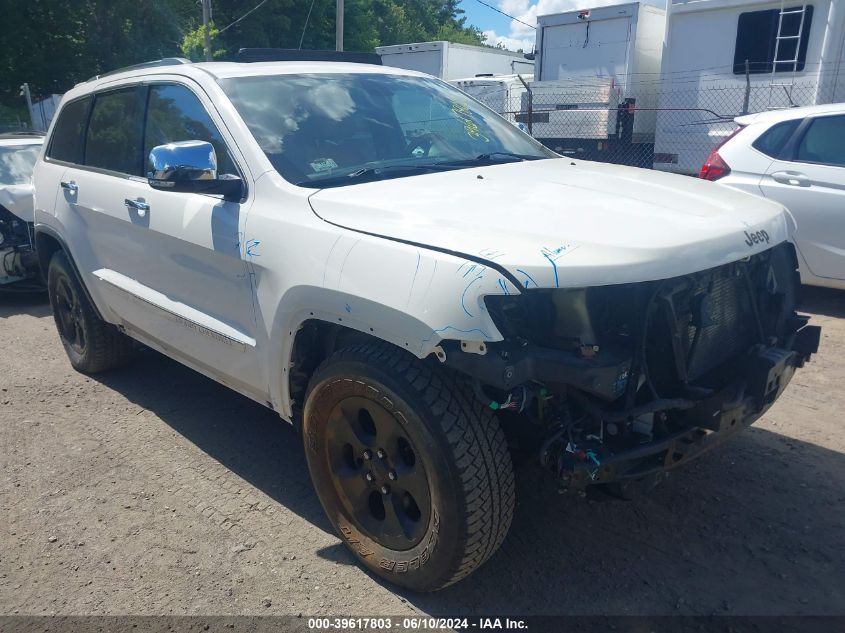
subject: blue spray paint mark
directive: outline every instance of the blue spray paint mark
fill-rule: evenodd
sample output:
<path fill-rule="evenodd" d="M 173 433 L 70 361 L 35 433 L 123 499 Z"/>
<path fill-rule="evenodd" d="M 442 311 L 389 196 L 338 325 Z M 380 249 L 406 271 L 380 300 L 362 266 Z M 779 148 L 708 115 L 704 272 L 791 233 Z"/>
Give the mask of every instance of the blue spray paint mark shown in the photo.
<path fill-rule="evenodd" d="M 345 306 L 345 310 L 347 313 L 351 313 L 352 312 L 352 308 L 350 304 L 346 302 Z"/>
<path fill-rule="evenodd" d="M 555 277 L 555 286 L 559 288 L 559 281 L 556 261 L 565 254 L 577 247 L 577 244 L 564 244 L 552 249 L 545 247 L 541 249 L 541 253 L 551 264 L 553 268 Z"/>
<path fill-rule="evenodd" d="M 503 290 L 506 295 L 510 295 L 509 290 L 506 283 L 502 278 L 498 279 L 498 283 L 499 287 Z"/>
<path fill-rule="evenodd" d="M 481 280 L 483 277 L 483 275 L 478 275 L 468 284 L 464 290 L 461 295 L 461 305 L 464 311 L 468 316 L 473 317 L 475 316 L 471 313 L 470 313 L 465 304 L 465 297 L 467 293 L 474 283 Z"/>
<path fill-rule="evenodd" d="M 418 273 L 421 261 L 421 254 L 419 250 L 417 252 L 417 260 L 414 275 L 414 280 L 415 280 Z"/>
<path fill-rule="evenodd" d="M 559 288 L 559 280 L 557 268 L 555 261 L 544 251 L 542 251 L 542 255 L 549 261 L 552 266 L 554 271 L 555 285 L 556 288 Z"/>
<path fill-rule="evenodd" d="M 534 283 L 535 287 L 539 287 L 539 286 L 535 280 L 528 273 L 521 269 L 516 269 L 518 273 L 522 274 L 527 278 L 524 283 L 524 287 L 528 288 L 529 284 L 529 282 Z"/>
<path fill-rule="evenodd" d="M 417 258 L 416 265 L 411 284 L 410 285 L 408 296 L 408 303 L 410 303 L 411 298 L 420 267 L 421 259 L 421 254 L 419 250 L 417 252 Z"/>
<path fill-rule="evenodd" d="M 543 250 L 544 252 L 549 254 L 555 256 L 555 260 L 556 258 L 561 255 L 565 252 L 571 248 L 568 244 L 562 245 L 554 249 L 550 249 L 546 247 Z"/>
<path fill-rule="evenodd" d="M 260 240 L 251 239 L 246 244 L 246 253 L 247 257 L 259 257 L 260 255 L 254 251 L 260 246 L 261 242 Z"/>

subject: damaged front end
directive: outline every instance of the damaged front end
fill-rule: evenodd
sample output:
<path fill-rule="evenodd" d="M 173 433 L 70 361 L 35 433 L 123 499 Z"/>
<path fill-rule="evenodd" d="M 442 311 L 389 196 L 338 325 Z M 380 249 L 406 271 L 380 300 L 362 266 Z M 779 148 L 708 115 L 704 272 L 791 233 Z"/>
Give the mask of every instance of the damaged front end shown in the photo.
<path fill-rule="evenodd" d="M 664 474 L 757 420 L 781 394 L 795 371 L 817 350 L 821 331 L 795 312 L 800 285 L 794 248 L 787 242 L 746 259 L 689 275 L 657 281 L 576 289 L 528 289 L 520 295 L 488 296 L 485 303 L 505 340 L 472 350 L 445 345 L 445 363 L 475 379 L 476 393 L 491 408 L 535 429 L 540 461 L 557 475 L 563 489 L 577 493 L 592 484 L 612 484 L 621 491 L 657 482 Z"/>
<path fill-rule="evenodd" d="M 39 277 L 39 268 L 38 261 L 34 246 L 34 234 L 33 223 L 24 221 L 0 204 L 0 291 L 44 290 Z"/>

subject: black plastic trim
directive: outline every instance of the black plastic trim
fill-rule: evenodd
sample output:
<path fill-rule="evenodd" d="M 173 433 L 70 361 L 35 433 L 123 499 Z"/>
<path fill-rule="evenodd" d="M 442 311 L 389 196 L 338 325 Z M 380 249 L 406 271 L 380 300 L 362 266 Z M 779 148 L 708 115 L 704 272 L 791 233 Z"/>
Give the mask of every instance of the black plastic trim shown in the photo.
<path fill-rule="evenodd" d="M 34 229 L 35 233 L 36 243 L 39 234 L 44 234 L 55 240 L 66 255 L 75 275 L 76 275 L 85 294 L 97 317 L 103 320 L 101 314 L 88 289 L 71 252 L 63 238 L 51 227 L 41 224 L 36 224 Z M 46 267 L 42 267 L 41 272 L 46 284 L 47 276 L 47 272 Z M 39 255 L 39 266 L 41 266 L 41 259 Z"/>

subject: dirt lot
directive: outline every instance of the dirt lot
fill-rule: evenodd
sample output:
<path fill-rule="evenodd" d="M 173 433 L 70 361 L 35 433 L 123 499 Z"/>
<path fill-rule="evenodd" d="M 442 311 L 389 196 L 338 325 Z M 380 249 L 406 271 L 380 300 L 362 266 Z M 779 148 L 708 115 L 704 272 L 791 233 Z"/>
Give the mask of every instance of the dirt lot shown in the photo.
<path fill-rule="evenodd" d="M 299 437 L 270 411 L 151 351 L 129 368 L 94 380 L 72 371 L 61 348 L 46 304 L 41 298 L 0 298 L 0 613 L 41 614 L 443 614 L 845 614 L 845 435 L 842 430 L 845 389 L 845 293 L 808 290 L 804 306 L 824 328 L 822 349 L 766 417 L 726 445 L 674 475 L 649 497 L 632 502 L 597 503 L 557 497 L 554 483 L 533 465 L 518 470 L 518 506 L 512 531 L 502 550 L 475 575 L 442 593 L 422 596 L 398 593 L 362 571 L 333 535 L 309 483 Z"/>

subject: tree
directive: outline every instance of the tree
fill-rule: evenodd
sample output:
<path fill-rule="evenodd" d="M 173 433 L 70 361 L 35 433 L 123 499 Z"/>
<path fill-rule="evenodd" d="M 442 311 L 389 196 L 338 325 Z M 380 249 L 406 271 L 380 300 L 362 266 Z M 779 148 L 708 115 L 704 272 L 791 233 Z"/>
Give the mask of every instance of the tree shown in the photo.
<path fill-rule="evenodd" d="M 0 103 L 19 103 L 18 86 L 27 81 L 35 95 L 62 93 L 78 82 L 116 68 L 152 59 L 175 55 L 186 31 L 186 18 L 197 11 L 193 0 L 33 0 L 26 2 L 15 0 L 0 0 L 0 13 L 3 17 L 3 27 L 0 31 Z"/>
<path fill-rule="evenodd" d="M 314 0 L 311 15 L 306 26 L 310 2 L 306 0 L 270 0 L 238 23 L 234 22 L 254 6 L 254 0 L 231 0 L 227 2 L 218 2 L 214 10 L 214 24 L 220 28 L 213 44 L 216 58 L 219 50 L 225 51 L 221 57 L 231 57 L 242 47 L 299 48 L 300 38 L 304 49 L 333 49 L 335 45 L 335 3 L 331 0 Z M 356 51 L 372 51 L 376 46 L 434 40 L 444 40 L 472 44 L 484 44 L 484 35 L 475 27 L 467 27 L 457 0 L 345 0 L 345 49 Z M 182 50 L 196 60 L 204 58 L 204 50 L 195 46 L 202 38 L 202 27 L 198 22 L 183 42 Z"/>
<path fill-rule="evenodd" d="M 117 68 L 154 59 L 184 55 L 196 60 L 204 59 L 201 14 L 196 0 L 0 0 L 0 14 L 4 26 L 0 30 L 0 104 L 23 109 L 23 100 L 18 94 L 20 84 L 28 82 L 35 96 L 64 92 L 76 83 Z M 258 0 L 213 0 L 213 53 L 216 60 L 230 58 L 242 47 L 298 48 L 301 40 L 304 49 L 334 49 L 335 5 L 334 0 L 314 0 L 312 13 L 305 28 L 310 0 L 270 0 L 238 23 L 232 24 L 256 6 Z M 346 0 L 345 25 L 345 46 L 348 50 L 371 51 L 378 45 L 445 39 L 456 42 L 482 44 L 484 38 L 479 29 L 467 25 L 456 0 Z"/>

